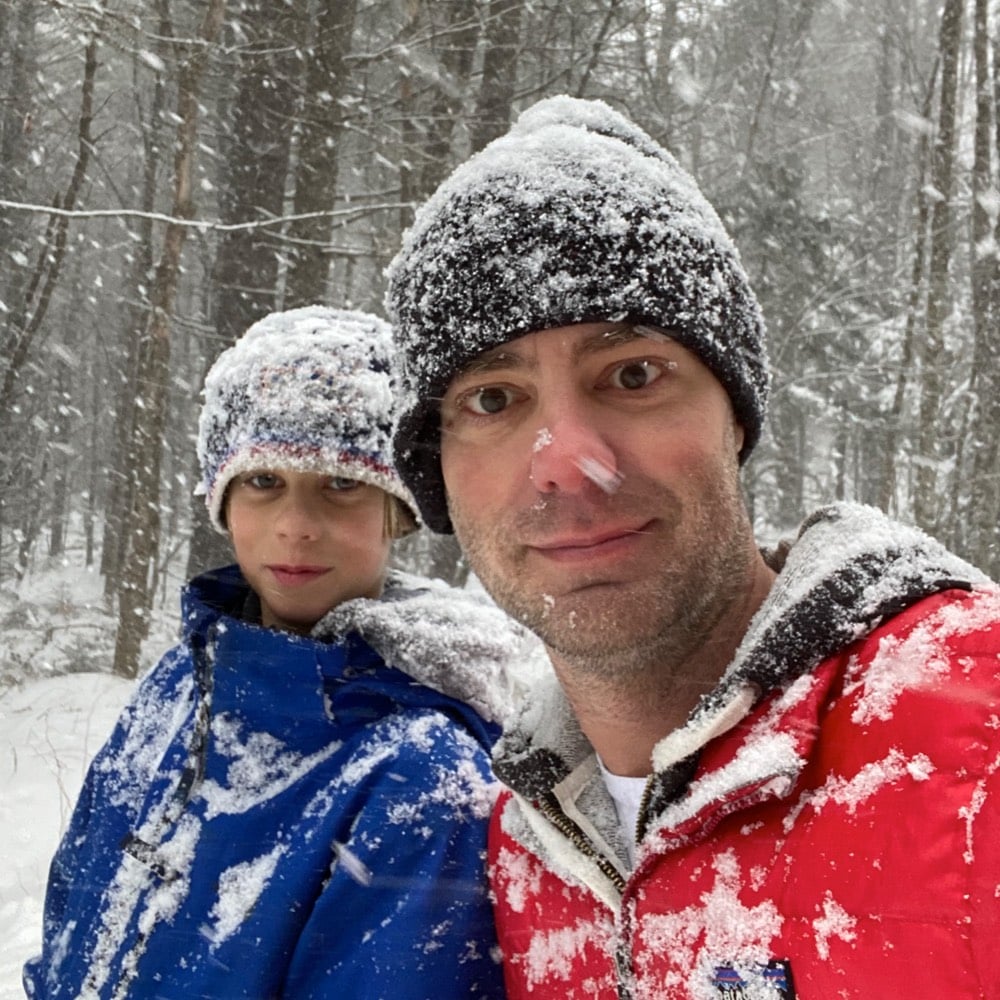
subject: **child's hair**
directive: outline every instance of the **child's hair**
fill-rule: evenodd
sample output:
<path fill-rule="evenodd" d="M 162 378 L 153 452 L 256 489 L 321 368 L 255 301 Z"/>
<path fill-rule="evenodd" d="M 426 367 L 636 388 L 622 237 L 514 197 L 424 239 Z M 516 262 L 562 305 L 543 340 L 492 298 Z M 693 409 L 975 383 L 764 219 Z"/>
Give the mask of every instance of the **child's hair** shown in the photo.
<path fill-rule="evenodd" d="M 418 526 L 418 521 L 410 508 L 396 496 L 386 493 L 385 500 L 383 531 L 384 537 L 393 540 L 402 538 L 416 530 Z"/>
<path fill-rule="evenodd" d="M 287 468 L 346 477 L 377 486 L 387 493 L 385 524 L 387 538 L 401 537 L 418 525 L 415 503 L 393 467 L 389 450 L 395 398 L 392 374 L 392 343 L 388 324 L 371 314 L 313 306 L 271 314 L 253 325 L 236 344 L 220 355 L 206 377 L 197 446 L 202 478 L 196 492 L 204 495 L 213 527 L 225 534 L 225 495 L 232 478 L 250 470 Z"/>

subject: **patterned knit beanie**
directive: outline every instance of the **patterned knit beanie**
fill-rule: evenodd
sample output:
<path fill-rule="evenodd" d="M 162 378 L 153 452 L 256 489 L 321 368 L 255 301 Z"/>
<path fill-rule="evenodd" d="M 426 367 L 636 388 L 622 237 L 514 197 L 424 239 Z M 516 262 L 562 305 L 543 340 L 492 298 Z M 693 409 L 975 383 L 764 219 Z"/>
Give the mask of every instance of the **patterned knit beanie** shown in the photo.
<path fill-rule="evenodd" d="M 225 534 L 223 504 L 228 484 L 236 475 L 256 469 L 289 468 L 352 478 L 379 487 L 416 510 L 415 502 L 390 463 L 390 441 L 395 399 L 391 375 L 392 345 L 390 329 L 384 321 L 365 313 L 314 306 L 271 314 L 252 325 L 238 342 L 219 356 L 206 377 L 197 444 L 202 480 L 195 492 L 204 495 L 213 527 Z"/>
<path fill-rule="evenodd" d="M 525 110 L 511 130 L 455 170 L 421 208 L 389 270 L 387 303 L 397 341 L 402 398 L 394 443 L 397 468 L 417 500 L 426 523 L 437 532 L 451 532 L 439 461 L 439 401 L 453 377 L 475 356 L 529 332 L 586 322 L 627 322 L 660 327 L 699 357 L 725 387 L 745 434 L 742 461 L 758 441 L 765 413 L 769 382 L 762 315 L 735 248 L 713 208 L 675 158 L 638 127 L 602 102 L 555 96 Z"/>

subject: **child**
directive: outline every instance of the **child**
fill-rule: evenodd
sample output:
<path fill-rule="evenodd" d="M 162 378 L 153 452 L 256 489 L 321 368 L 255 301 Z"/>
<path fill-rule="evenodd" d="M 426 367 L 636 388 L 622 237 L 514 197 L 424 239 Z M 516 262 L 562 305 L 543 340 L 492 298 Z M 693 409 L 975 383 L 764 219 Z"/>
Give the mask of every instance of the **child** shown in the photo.
<path fill-rule="evenodd" d="M 413 502 L 387 459 L 392 407 L 389 327 L 367 314 L 312 307 L 267 316 L 219 358 L 206 379 L 198 442 L 205 498 L 213 524 L 231 537 L 238 565 L 195 578 L 183 594 L 183 638 L 145 678 L 89 772 L 70 825 L 52 865 L 46 899 L 43 953 L 24 968 L 29 997 L 406 998 L 502 996 L 484 869 L 486 825 L 494 794 L 487 758 L 504 704 L 504 664 L 523 637 L 497 609 L 441 584 L 386 571 L 391 540 L 414 528 Z"/>

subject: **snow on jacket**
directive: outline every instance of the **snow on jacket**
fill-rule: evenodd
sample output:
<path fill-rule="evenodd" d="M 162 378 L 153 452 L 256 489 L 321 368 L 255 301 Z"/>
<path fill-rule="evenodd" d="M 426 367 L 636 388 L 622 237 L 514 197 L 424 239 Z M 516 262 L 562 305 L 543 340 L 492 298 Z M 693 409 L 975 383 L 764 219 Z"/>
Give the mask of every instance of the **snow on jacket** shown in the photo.
<path fill-rule="evenodd" d="M 594 757 L 553 680 L 495 749 L 494 771 L 516 790 L 497 805 L 490 836 L 491 873 L 510 998 L 697 1000 L 729 997 L 867 1000 L 878 997 L 957 1000 L 1000 996 L 1000 590 L 920 532 L 895 524 L 869 508 L 844 505 L 822 511 L 807 523 L 722 681 L 683 727 L 657 744 L 640 814 L 636 866 L 629 872 L 613 806 Z"/>
<path fill-rule="evenodd" d="M 504 662 L 521 637 L 496 608 L 439 584 L 395 574 L 381 600 L 358 599 L 338 607 L 306 637 L 265 629 L 238 618 L 250 592 L 236 566 L 195 579 L 183 596 L 184 639 L 145 677 L 89 771 L 69 828 L 53 861 L 46 898 L 42 955 L 25 965 L 25 989 L 33 998 L 366 998 L 497 997 L 503 994 L 485 878 L 486 830 L 495 792 L 488 759 L 505 701 Z"/>

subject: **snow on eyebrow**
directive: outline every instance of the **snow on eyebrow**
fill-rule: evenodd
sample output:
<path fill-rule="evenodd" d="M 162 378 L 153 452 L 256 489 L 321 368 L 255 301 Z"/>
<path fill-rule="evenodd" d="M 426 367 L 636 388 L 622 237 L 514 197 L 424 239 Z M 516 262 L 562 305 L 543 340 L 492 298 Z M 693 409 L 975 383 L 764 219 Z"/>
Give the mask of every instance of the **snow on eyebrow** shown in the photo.
<path fill-rule="evenodd" d="M 712 860 L 715 873 L 714 885 L 701 896 L 699 902 L 676 912 L 646 915 L 642 918 L 641 929 L 644 945 L 639 956 L 637 969 L 641 995 L 668 995 L 667 991 L 685 988 L 688 996 L 702 1000 L 711 1000 L 719 995 L 711 979 L 715 967 L 724 962 L 731 964 L 738 970 L 752 970 L 770 961 L 770 943 L 780 932 L 783 919 L 772 899 L 748 907 L 739 899 L 743 878 L 735 851 L 727 849 Z M 668 951 L 673 955 L 673 967 L 662 981 L 652 979 L 659 966 L 659 953 Z"/>
<path fill-rule="evenodd" d="M 666 332 L 654 327 L 648 325 L 638 324 L 633 327 L 635 332 L 644 338 L 660 342 L 673 342 L 673 339 Z"/>
<path fill-rule="evenodd" d="M 953 602 L 939 608 L 904 637 L 885 636 L 880 640 L 878 650 L 861 677 L 845 687 L 845 693 L 850 694 L 860 688 L 862 692 L 852 715 L 852 721 L 863 727 L 876 719 L 887 721 L 899 696 L 907 689 L 929 684 L 947 675 L 953 664 L 951 640 L 990 627 L 1000 615 L 1000 592 L 977 592 L 975 602 Z M 858 662 L 853 658 L 847 669 L 849 677 L 858 675 Z"/>

